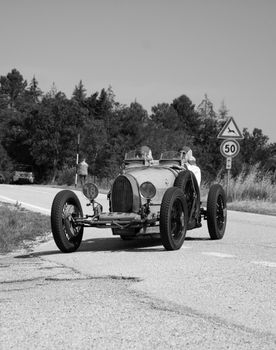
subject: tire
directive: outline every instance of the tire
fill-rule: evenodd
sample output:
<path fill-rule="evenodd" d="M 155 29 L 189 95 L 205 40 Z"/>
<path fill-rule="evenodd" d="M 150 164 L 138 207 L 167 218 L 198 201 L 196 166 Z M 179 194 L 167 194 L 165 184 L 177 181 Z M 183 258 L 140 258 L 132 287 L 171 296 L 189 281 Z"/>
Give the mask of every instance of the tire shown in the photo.
<path fill-rule="evenodd" d="M 76 251 L 80 245 L 82 240 L 83 232 L 83 226 L 77 226 L 79 227 L 74 226 L 74 217 L 82 217 L 83 215 L 82 208 L 79 200 L 75 193 L 69 190 L 63 190 L 56 195 L 52 204 L 51 213 L 51 224 L 53 236 L 55 242 L 57 246 L 62 252 L 67 253 Z"/>
<path fill-rule="evenodd" d="M 162 200 L 160 211 L 160 234 L 162 243 L 166 250 L 175 250 L 180 249 L 185 239 L 187 227 L 187 219 L 188 215 L 187 204 L 185 199 L 184 194 L 179 188 L 175 187 L 171 187 L 166 191 Z"/>
<path fill-rule="evenodd" d="M 215 184 L 211 186 L 208 194 L 207 203 L 207 222 L 209 234 L 211 239 L 214 240 L 221 239 L 224 235 L 227 221 L 226 196 L 225 192 L 221 185 Z"/>
<path fill-rule="evenodd" d="M 188 213 L 188 220 L 189 218 L 188 229 L 196 227 L 198 222 L 200 221 L 199 217 L 200 213 L 200 192 L 198 184 L 194 173 L 188 170 L 180 172 L 174 182 L 174 186 L 179 188 L 183 191 L 187 203 Z M 194 200 L 197 202 L 193 205 Z"/>

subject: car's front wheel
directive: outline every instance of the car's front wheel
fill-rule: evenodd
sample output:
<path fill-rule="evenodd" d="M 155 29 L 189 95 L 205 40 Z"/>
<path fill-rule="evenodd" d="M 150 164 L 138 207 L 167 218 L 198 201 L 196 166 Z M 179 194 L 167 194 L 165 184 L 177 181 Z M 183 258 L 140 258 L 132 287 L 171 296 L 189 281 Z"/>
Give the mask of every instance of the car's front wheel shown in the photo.
<path fill-rule="evenodd" d="M 166 191 L 162 200 L 160 212 L 160 234 L 162 243 L 166 250 L 175 250 L 180 249 L 185 239 L 187 227 L 188 212 L 186 200 L 183 191 L 176 187 L 172 187 Z"/>
<path fill-rule="evenodd" d="M 83 227 L 75 225 L 75 218 L 83 216 L 82 208 L 79 200 L 75 193 L 69 190 L 63 190 L 56 195 L 52 204 L 51 213 L 51 224 L 53 236 L 55 242 L 57 246 L 61 251 L 65 253 L 72 252 L 78 249 L 82 240 L 83 232 Z"/>

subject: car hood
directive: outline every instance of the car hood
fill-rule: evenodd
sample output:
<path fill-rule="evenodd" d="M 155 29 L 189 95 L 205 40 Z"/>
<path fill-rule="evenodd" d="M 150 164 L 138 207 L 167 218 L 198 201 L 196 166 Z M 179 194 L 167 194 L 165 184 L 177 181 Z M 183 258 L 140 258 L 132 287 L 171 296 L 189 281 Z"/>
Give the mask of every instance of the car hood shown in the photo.
<path fill-rule="evenodd" d="M 170 168 L 157 166 L 159 167 L 147 166 L 149 167 L 142 167 L 130 169 L 126 171 L 125 175 L 133 177 L 137 181 L 138 187 L 144 182 L 149 181 L 154 185 L 156 189 L 156 193 L 155 197 L 150 201 L 153 203 L 160 204 L 162 200 L 165 191 L 169 188 L 173 186 L 176 177 L 179 171 Z"/>

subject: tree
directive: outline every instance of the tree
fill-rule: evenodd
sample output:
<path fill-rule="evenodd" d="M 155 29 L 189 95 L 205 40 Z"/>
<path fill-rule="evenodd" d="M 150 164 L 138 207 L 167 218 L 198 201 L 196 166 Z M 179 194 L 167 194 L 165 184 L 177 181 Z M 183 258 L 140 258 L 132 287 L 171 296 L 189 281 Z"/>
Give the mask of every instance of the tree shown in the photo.
<path fill-rule="evenodd" d="M 150 117 L 150 119 L 155 123 L 156 127 L 174 130 L 177 130 L 179 125 L 179 120 L 177 112 L 173 106 L 167 103 L 161 103 L 154 106 L 152 108 L 152 113 Z"/>
<path fill-rule="evenodd" d="M 23 79 L 23 77 L 20 73 L 20 72 L 15 69 L 11 69 L 13 70 L 5 76 L 1 76 L 0 79 L 0 96 L 2 96 L 2 102 L 4 98 L 5 99 L 9 108 L 14 108 L 17 100 L 20 96 L 24 94 L 26 86 L 27 86 L 27 81 Z"/>
<path fill-rule="evenodd" d="M 99 96 L 97 100 L 96 107 L 96 116 L 100 119 L 105 119 L 105 118 L 107 114 L 111 109 L 111 107 L 112 107 L 108 97 L 107 93 L 105 89 L 102 89 Z"/>
<path fill-rule="evenodd" d="M 55 82 L 53 82 L 51 87 L 49 91 L 46 93 L 45 97 L 49 99 L 52 98 L 54 99 L 56 96 L 58 92 Z"/>
<path fill-rule="evenodd" d="M 269 157 L 268 146 L 268 142 L 269 138 L 263 134 L 261 129 L 254 128 L 252 134 L 248 132 L 247 128 L 243 128 L 243 133 L 244 139 L 240 141 L 242 161 L 247 164 L 252 165 L 258 163 L 264 164 Z"/>
<path fill-rule="evenodd" d="M 117 168 L 117 172 L 122 162 L 125 152 L 129 150 L 134 149 L 139 146 L 144 142 L 145 138 L 144 130 L 147 123 L 148 117 L 147 111 L 137 102 L 132 102 L 129 107 L 127 106 L 120 105 L 110 113 L 109 126 L 109 132 L 107 135 L 108 143 L 106 144 L 105 153 L 106 160 L 103 165 L 105 169 L 110 168 L 110 176 Z"/>
<path fill-rule="evenodd" d="M 103 172 L 107 173 L 103 168 L 105 167 L 104 163 L 107 145 L 108 144 L 106 128 L 105 129 L 104 121 L 100 120 L 87 120 L 84 126 L 81 131 L 80 150 L 80 155 L 86 158 L 89 165 L 90 171 L 95 176 L 103 177 Z"/>
<path fill-rule="evenodd" d="M 25 92 L 25 95 L 28 100 L 34 103 L 39 103 L 42 95 L 42 92 L 40 88 L 39 87 L 38 81 L 36 79 L 34 75 L 28 87 Z"/>
<path fill-rule="evenodd" d="M 219 124 L 217 119 L 210 118 L 206 118 L 201 121 L 200 127 L 195 135 L 194 140 L 194 148 L 193 150 L 196 157 L 198 163 L 201 168 L 202 172 L 202 176 L 205 180 L 210 181 L 214 180 L 219 170 L 222 166 L 223 162 L 223 158 L 219 151 L 220 146 L 220 142 L 217 138 L 219 131 Z"/>
<path fill-rule="evenodd" d="M 97 102 L 98 92 L 95 92 L 85 100 L 85 107 L 87 108 L 89 116 L 94 118 L 96 116 L 97 112 Z"/>
<path fill-rule="evenodd" d="M 110 85 L 107 90 L 103 89 L 102 89 L 97 101 L 96 106 L 96 113 L 95 117 L 104 121 L 106 128 L 108 137 L 110 136 L 111 132 L 111 123 L 112 115 L 116 110 L 116 108 L 119 108 L 119 103 L 118 105 L 115 101 L 115 95 L 111 87 Z"/>
<path fill-rule="evenodd" d="M 56 178 L 58 171 L 65 166 L 72 166 L 75 164 L 76 140 L 76 135 L 83 126 L 85 120 L 79 107 L 71 101 L 67 99 L 63 93 L 57 93 L 54 98 L 49 97 L 49 95 L 45 96 L 40 104 L 38 113 L 34 117 L 30 128 L 32 133 L 31 146 L 31 152 L 35 163 L 39 169 L 39 177 L 46 179 L 51 176 L 51 181 L 54 182 Z"/>
<path fill-rule="evenodd" d="M 206 93 L 204 97 L 204 98 L 200 104 L 198 105 L 197 110 L 197 111 L 201 117 L 202 118 L 204 119 L 209 118 L 215 118 L 217 117 L 215 111 L 214 113 L 213 104 L 208 97 Z"/>
<path fill-rule="evenodd" d="M 10 157 L 8 155 L 6 150 L 2 145 L 0 142 L 0 171 L 3 172 L 10 172 L 12 168 L 12 161 Z"/>
<path fill-rule="evenodd" d="M 220 108 L 218 112 L 218 117 L 221 119 L 225 120 L 229 115 L 229 110 L 228 110 L 224 101 L 224 99 L 221 104 Z"/>
<path fill-rule="evenodd" d="M 140 145 L 144 137 L 143 132 L 143 128 L 148 119 L 148 115 L 146 110 L 142 106 L 142 105 L 137 102 L 132 102 L 129 107 L 122 110 L 121 117 L 121 125 L 120 134 L 124 136 L 125 140 L 124 144 L 126 149 L 133 149 Z"/>
<path fill-rule="evenodd" d="M 76 85 L 72 95 L 72 99 L 76 101 L 80 104 L 84 104 L 86 97 L 86 89 L 85 89 L 82 81 L 81 79 L 79 83 L 77 86 Z"/>
<path fill-rule="evenodd" d="M 178 115 L 179 119 L 178 128 L 185 132 L 189 135 L 194 135 L 197 131 L 199 127 L 200 123 L 200 120 L 199 115 L 195 110 L 195 106 L 189 98 L 185 95 L 181 95 L 181 96 L 173 100 L 172 105 L 176 111 Z"/>
<path fill-rule="evenodd" d="M 31 135 L 28 122 L 28 118 L 21 113 L 17 111 L 13 111 L 10 116 L 5 123 L 5 127 L 3 136 L 2 143 L 9 157 L 16 163 L 29 164 L 29 165 L 33 164 L 33 161 L 30 150 L 30 143 Z"/>

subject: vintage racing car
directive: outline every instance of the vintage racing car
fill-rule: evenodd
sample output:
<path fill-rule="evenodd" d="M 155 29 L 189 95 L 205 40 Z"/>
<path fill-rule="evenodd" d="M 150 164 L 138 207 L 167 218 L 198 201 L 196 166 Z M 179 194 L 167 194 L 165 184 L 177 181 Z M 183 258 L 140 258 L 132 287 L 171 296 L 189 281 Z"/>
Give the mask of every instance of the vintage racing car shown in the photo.
<path fill-rule="evenodd" d="M 95 201 L 98 194 L 98 187 L 92 183 L 86 183 L 83 187 L 83 194 L 87 197 L 92 208 L 92 214 L 83 216 L 83 211 L 77 195 L 72 190 L 61 190 L 54 198 L 51 210 L 51 224 L 53 236 L 57 247 L 63 252 L 72 252 L 78 249 L 82 240 L 84 227 L 111 228 L 114 235 L 118 235 L 124 240 L 132 239 L 140 235 L 147 235 L 156 232 L 160 234 L 162 243 L 166 250 L 176 250 L 181 247 L 185 239 L 186 231 L 202 226 L 202 219 L 207 220 L 208 231 L 211 239 L 221 239 L 225 233 L 227 215 L 225 191 L 220 184 L 214 184 L 210 187 L 207 200 L 207 208 L 202 207 L 200 197 L 199 183 L 200 179 L 194 170 L 184 159 L 183 152 L 169 151 L 163 153 L 158 161 L 153 160 L 139 155 L 134 150 L 125 155 L 123 172 L 115 178 L 108 196 L 109 204 L 109 212 L 103 212 L 103 206 Z"/>

